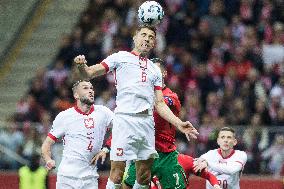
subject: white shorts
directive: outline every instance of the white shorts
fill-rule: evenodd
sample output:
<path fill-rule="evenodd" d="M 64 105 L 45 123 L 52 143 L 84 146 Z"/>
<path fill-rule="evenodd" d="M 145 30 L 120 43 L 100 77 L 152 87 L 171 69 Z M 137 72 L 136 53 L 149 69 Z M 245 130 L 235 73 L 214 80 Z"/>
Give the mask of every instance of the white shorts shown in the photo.
<path fill-rule="evenodd" d="M 146 160 L 152 158 L 157 158 L 158 155 L 155 149 L 155 140 L 154 121 L 153 116 L 145 115 L 132 115 L 122 114 L 116 113 L 113 121 L 112 138 L 110 155 L 110 159 L 114 161 L 139 160 Z"/>
<path fill-rule="evenodd" d="M 60 175 L 57 175 L 56 188 L 57 189 L 98 189 L 98 177 L 79 178 L 68 177 Z"/>

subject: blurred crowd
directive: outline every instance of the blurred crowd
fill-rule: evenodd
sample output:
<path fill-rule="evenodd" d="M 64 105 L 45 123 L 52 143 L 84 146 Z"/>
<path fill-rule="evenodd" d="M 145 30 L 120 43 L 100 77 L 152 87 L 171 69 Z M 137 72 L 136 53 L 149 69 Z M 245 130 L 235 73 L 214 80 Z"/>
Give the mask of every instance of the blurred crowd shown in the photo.
<path fill-rule="evenodd" d="M 183 106 L 181 116 L 182 120 L 189 120 L 199 129 L 200 135 L 197 141 L 188 144 L 182 135 L 178 135 L 177 143 L 180 151 L 195 157 L 211 149 L 216 147 L 216 129 L 228 125 L 237 126 L 239 143 L 237 148 L 244 150 L 248 153 L 248 160 L 244 173 L 279 175 L 283 171 L 284 153 L 284 8 L 284 1 L 278 0 L 160 0 L 160 4 L 164 7 L 165 16 L 161 24 L 157 25 L 157 45 L 151 57 L 159 57 L 165 60 L 168 73 L 166 80 L 167 86 L 177 93 Z M 34 151 L 39 151 L 42 139 L 46 137 L 53 119 L 59 112 L 73 106 L 74 102 L 71 89 L 72 83 L 80 78 L 77 69 L 73 64 L 73 59 L 76 55 L 83 54 L 87 57 L 89 66 L 98 63 L 111 53 L 121 50 L 131 51 L 132 47 L 132 35 L 137 23 L 137 14 L 138 6 L 144 1 L 122 0 L 90 0 L 89 4 L 71 33 L 63 34 L 60 43 L 60 48 L 55 58 L 48 67 L 39 69 L 30 83 L 30 89 L 17 104 L 17 110 L 14 116 L 9 119 L 7 131 L 0 133 L 0 142 L 24 157 L 29 158 Z M 102 104 L 114 110 L 116 93 L 113 76 L 110 74 L 91 81 L 95 85 L 96 99 L 96 104 Z M 17 164 L 9 163 L 10 157 L 5 161 L 0 160 L 0 169 L 17 169 Z"/>

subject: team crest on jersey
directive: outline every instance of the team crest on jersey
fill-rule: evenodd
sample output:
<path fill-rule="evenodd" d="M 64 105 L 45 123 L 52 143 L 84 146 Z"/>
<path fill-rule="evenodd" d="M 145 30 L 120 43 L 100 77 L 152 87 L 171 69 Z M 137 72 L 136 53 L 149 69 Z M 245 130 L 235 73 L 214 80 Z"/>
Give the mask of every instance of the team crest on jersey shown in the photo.
<path fill-rule="evenodd" d="M 139 57 L 139 62 L 140 68 L 145 69 L 147 69 L 147 58 L 141 57 Z"/>
<path fill-rule="evenodd" d="M 85 118 L 84 121 L 85 127 L 89 129 L 94 128 L 94 122 L 93 118 Z"/>

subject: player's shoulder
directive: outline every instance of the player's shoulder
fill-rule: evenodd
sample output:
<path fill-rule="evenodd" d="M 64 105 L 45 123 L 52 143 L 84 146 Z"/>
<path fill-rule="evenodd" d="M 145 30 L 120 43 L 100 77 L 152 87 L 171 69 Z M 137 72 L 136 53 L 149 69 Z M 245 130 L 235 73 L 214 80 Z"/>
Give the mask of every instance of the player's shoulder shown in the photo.
<path fill-rule="evenodd" d="M 126 51 L 119 51 L 115 53 L 112 54 L 114 55 L 122 57 L 134 55 L 130 52 Z"/>
<path fill-rule="evenodd" d="M 125 51 L 117 51 L 119 52 L 115 52 L 111 54 L 107 57 L 109 59 L 110 58 L 118 60 L 121 58 L 125 58 L 123 57 L 128 56 L 131 54 L 129 52 Z"/>
<path fill-rule="evenodd" d="M 244 151 L 239 150 L 235 150 L 235 154 L 239 157 L 242 157 L 246 158 L 247 157 L 247 153 Z"/>
<path fill-rule="evenodd" d="M 94 110 L 98 112 L 103 112 L 109 114 L 111 114 L 112 116 L 113 112 L 107 107 L 102 105 L 94 105 Z"/>
<path fill-rule="evenodd" d="M 163 94 L 165 95 L 173 98 L 178 99 L 178 95 L 169 88 L 167 86 L 165 89 L 164 87 Z"/>
<path fill-rule="evenodd" d="M 63 117 L 71 115 L 69 114 L 74 114 L 76 111 L 74 107 L 71 107 L 67 109 L 60 112 L 57 116 L 58 117 Z"/>
<path fill-rule="evenodd" d="M 208 156 L 214 157 L 218 155 L 219 153 L 218 154 L 218 149 L 214 149 L 207 151 L 204 155 L 206 154 Z"/>
<path fill-rule="evenodd" d="M 75 107 L 70 107 L 72 108 L 69 108 L 60 112 L 56 115 L 55 120 L 64 120 L 70 118 L 71 115 L 72 117 L 75 116 L 76 112 L 77 111 L 73 108 Z"/>
<path fill-rule="evenodd" d="M 158 65 L 154 63 L 150 60 L 148 60 L 149 63 L 148 64 L 150 69 L 154 71 L 154 72 L 162 77 L 161 69 L 160 69 Z"/>
<path fill-rule="evenodd" d="M 210 150 L 200 156 L 202 158 L 206 159 L 208 161 L 210 158 L 218 156 L 217 155 L 217 150 Z"/>
<path fill-rule="evenodd" d="M 211 150 L 210 150 L 206 153 L 213 154 L 218 154 L 218 149 L 213 149 Z"/>

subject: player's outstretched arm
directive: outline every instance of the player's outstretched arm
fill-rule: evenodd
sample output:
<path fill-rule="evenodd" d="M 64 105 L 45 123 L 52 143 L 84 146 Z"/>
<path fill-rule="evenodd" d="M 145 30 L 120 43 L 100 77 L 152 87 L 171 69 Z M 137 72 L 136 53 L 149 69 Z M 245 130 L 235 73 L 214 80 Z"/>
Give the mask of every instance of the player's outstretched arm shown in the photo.
<path fill-rule="evenodd" d="M 155 92 L 155 107 L 159 115 L 167 121 L 173 125 L 182 132 L 189 135 L 190 137 L 196 139 L 198 134 L 199 134 L 193 125 L 188 121 L 184 122 L 180 120 L 177 116 L 175 116 L 168 106 L 165 104 L 162 92 L 163 91 L 157 90 Z"/>
<path fill-rule="evenodd" d="M 46 137 L 46 138 L 42 145 L 41 149 L 41 153 L 44 160 L 46 164 L 45 163 L 45 168 L 48 170 L 50 170 L 54 168 L 55 168 L 55 162 L 51 157 L 51 147 L 55 142 L 54 140 L 49 137 Z"/>
<path fill-rule="evenodd" d="M 74 58 L 74 61 L 78 68 L 81 74 L 84 78 L 85 79 L 91 79 L 105 74 L 106 72 L 106 71 L 105 67 L 101 64 L 97 64 L 89 67 L 88 65 L 87 67 L 87 62 L 85 56 L 83 55 L 79 55 Z"/>

